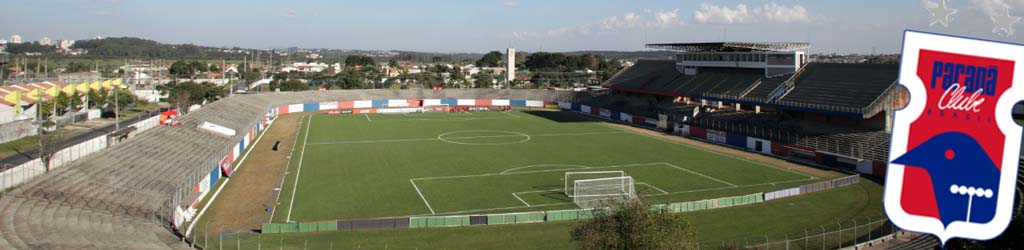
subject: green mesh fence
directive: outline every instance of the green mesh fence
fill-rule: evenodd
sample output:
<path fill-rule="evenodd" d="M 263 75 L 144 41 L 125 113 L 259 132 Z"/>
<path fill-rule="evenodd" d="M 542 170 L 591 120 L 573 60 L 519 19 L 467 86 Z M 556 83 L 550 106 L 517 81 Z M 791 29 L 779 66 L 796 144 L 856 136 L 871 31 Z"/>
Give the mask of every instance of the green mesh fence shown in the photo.
<path fill-rule="evenodd" d="M 589 219 L 594 217 L 595 216 L 594 213 L 596 213 L 592 210 L 578 210 L 577 217 L 579 219 Z"/>
<path fill-rule="evenodd" d="M 280 233 L 280 230 L 278 225 L 277 224 L 269 223 L 263 223 L 261 227 L 261 233 L 268 234 L 273 234 Z"/>
<path fill-rule="evenodd" d="M 299 230 L 299 232 L 316 232 L 318 228 L 318 223 L 314 222 L 308 222 L 306 223 L 300 223 L 298 224 Z"/>
<path fill-rule="evenodd" d="M 324 221 L 322 222 L 317 222 L 317 231 L 336 231 L 337 229 L 337 222 L 335 221 Z"/>
<path fill-rule="evenodd" d="M 411 218 L 410 219 L 410 228 L 418 228 L 427 227 L 427 218 L 419 217 L 413 217 Z"/>
<path fill-rule="evenodd" d="M 733 205 L 733 199 L 731 198 L 721 198 L 717 200 L 720 207 L 728 207 Z"/>
<path fill-rule="evenodd" d="M 559 210 L 557 211 L 547 211 L 546 214 L 547 221 L 556 221 L 577 220 L 579 217 L 579 210 Z"/>
<path fill-rule="evenodd" d="M 487 219 L 486 224 L 494 225 L 542 222 L 547 221 L 567 221 L 593 218 L 597 210 L 590 210 L 579 209 L 575 210 L 561 210 L 485 215 Z M 764 202 L 764 193 L 755 193 L 747 195 L 706 200 L 652 205 L 650 209 L 656 211 L 675 213 L 696 211 Z M 265 223 L 261 225 L 262 233 L 270 234 L 303 232 L 338 231 L 338 221 L 324 221 L 322 222 L 292 223 Z M 409 228 L 472 226 L 470 216 L 465 215 L 457 216 L 443 216 L 413 217 L 409 218 Z"/>
<path fill-rule="evenodd" d="M 656 212 L 663 213 L 667 211 L 668 209 L 668 205 L 666 204 L 656 204 L 651 206 L 650 210 Z"/>
<path fill-rule="evenodd" d="M 515 223 L 523 223 L 542 222 L 545 220 L 545 216 L 544 212 L 530 212 L 528 213 L 523 213 L 515 214 Z"/>
<path fill-rule="evenodd" d="M 300 231 L 299 224 L 295 223 L 280 223 L 282 224 L 277 224 L 279 228 L 279 232 L 282 233 L 293 233 L 298 232 Z"/>

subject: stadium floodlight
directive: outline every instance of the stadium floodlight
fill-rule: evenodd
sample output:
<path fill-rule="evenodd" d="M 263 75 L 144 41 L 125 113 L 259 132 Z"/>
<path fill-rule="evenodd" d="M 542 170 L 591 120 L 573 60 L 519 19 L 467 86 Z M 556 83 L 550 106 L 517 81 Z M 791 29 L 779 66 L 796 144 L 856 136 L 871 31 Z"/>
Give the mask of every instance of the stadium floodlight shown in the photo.
<path fill-rule="evenodd" d="M 576 180 L 593 179 L 605 178 L 612 177 L 624 177 L 625 173 L 622 171 L 583 171 L 581 172 L 565 172 L 564 179 L 564 194 L 570 198 L 574 197 L 574 193 L 575 183 Z"/>
<path fill-rule="evenodd" d="M 634 186 L 634 182 L 632 176 L 624 176 L 620 177 L 615 177 L 592 179 L 574 180 L 573 202 L 581 208 L 589 209 L 606 207 L 614 203 L 632 199 L 637 197 Z"/>

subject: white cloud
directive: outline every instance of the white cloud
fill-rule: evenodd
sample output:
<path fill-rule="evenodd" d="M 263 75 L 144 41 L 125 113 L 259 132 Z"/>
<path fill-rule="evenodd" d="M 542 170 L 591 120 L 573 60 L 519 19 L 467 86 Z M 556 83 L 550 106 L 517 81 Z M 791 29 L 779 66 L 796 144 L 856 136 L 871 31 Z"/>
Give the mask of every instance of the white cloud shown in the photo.
<path fill-rule="evenodd" d="M 617 16 L 612 16 L 605 19 L 601 21 L 600 26 L 603 29 L 609 30 L 618 29 L 625 29 L 638 27 L 642 22 L 640 15 L 634 12 L 630 12 L 625 14 L 621 17 Z"/>
<path fill-rule="evenodd" d="M 572 26 L 567 26 L 551 29 L 541 33 L 531 32 L 512 32 L 511 36 L 516 39 L 529 39 L 543 37 L 548 37 L 571 36 L 575 35 L 586 36 L 594 34 L 608 34 L 615 31 L 645 28 L 658 28 L 662 29 L 675 27 L 683 25 L 684 23 L 679 16 L 680 9 L 664 10 L 654 10 L 646 9 L 639 12 L 628 12 L 621 15 L 611 16 L 596 22 Z"/>
<path fill-rule="evenodd" d="M 657 11 L 653 13 L 656 24 L 661 27 L 666 27 L 678 24 L 682 24 L 682 22 L 679 18 L 679 9 L 673 9 L 675 10 L 661 12 Z"/>
<path fill-rule="evenodd" d="M 517 1 L 507 1 L 502 3 L 503 6 L 513 8 L 517 7 L 521 4 Z"/>
<path fill-rule="evenodd" d="M 1017 8 L 1024 7 L 1024 0 L 971 0 L 973 9 L 975 9 L 981 12 L 986 15 L 990 16 L 1005 15 L 1005 8 L 1008 7 L 1012 9 Z M 939 5 L 937 2 L 931 3 L 924 1 L 924 4 L 927 6 L 931 4 Z M 1011 15 L 1013 12 L 1011 9 Z M 949 3 L 947 1 L 947 6 Z"/>
<path fill-rule="evenodd" d="M 798 4 L 790 6 L 783 5 L 772 2 L 763 5 L 751 8 L 744 4 L 739 4 L 734 7 L 726 6 L 720 6 L 707 3 L 702 3 L 698 9 L 694 13 L 694 18 L 697 22 L 705 24 L 734 24 L 753 23 L 762 21 L 767 22 L 792 23 L 828 20 L 826 18 L 812 15 L 804 6 Z"/>
<path fill-rule="evenodd" d="M 772 2 L 764 5 L 763 7 L 755 11 L 760 13 L 764 20 L 786 23 L 797 22 L 807 22 L 811 21 L 811 17 L 806 8 L 800 5 L 796 5 L 789 7 Z"/>
<path fill-rule="evenodd" d="M 722 24 L 745 23 L 753 20 L 753 14 L 750 12 L 745 4 L 738 4 L 735 9 L 727 6 L 718 6 L 706 3 L 703 3 L 694 15 L 696 21 L 700 23 L 718 23 Z"/>

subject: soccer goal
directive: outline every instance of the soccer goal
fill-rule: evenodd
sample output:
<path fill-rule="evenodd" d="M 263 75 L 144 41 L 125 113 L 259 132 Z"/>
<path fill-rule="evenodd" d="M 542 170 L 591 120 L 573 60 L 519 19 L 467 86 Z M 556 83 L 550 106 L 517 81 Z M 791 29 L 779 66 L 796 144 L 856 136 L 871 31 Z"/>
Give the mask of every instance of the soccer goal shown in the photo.
<path fill-rule="evenodd" d="M 612 177 L 604 178 L 575 180 L 573 184 L 574 185 L 572 197 L 574 203 L 581 208 L 588 209 L 606 207 L 615 203 L 636 198 L 636 192 L 634 186 L 634 182 L 632 176 L 622 176 L 620 177 Z"/>
<path fill-rule="evenodd" d="M 566 196 L 571 198 L 575 196 L 574 192 L 575 188 L 575 180 L 596 179 L 614 177 L 624 177 L 625 173 L 622 171 L 586 171 L 584 172 L 565 172 L 564 181 L 565 179 L 564 188 L 564 193 Z"/>

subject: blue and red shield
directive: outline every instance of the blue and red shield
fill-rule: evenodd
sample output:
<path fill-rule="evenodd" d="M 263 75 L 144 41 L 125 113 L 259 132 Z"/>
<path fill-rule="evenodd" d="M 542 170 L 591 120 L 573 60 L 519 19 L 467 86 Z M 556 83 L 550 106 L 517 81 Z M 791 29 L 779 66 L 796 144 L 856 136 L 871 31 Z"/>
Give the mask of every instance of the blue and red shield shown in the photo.
<path fill-rule="evenodd" d="M 1011 113 L 1013 105 L 1024 98 L 1024 84 L 1015 74 L 1024 61 L 1024 45 L 1011 44 L 911 31 L 905 33 L 899 81 L 909 91 L 909 102 L 906 107 L 895 112 L 884 198 L 885 210 L 893 223 L 904 229 L 937 235 L 943 243 L 954 237 L 984 240 L 993 238 L 1001 234 L 1010 221 L 1021 141 L 1022 128 L 1014 122 Z"/>

